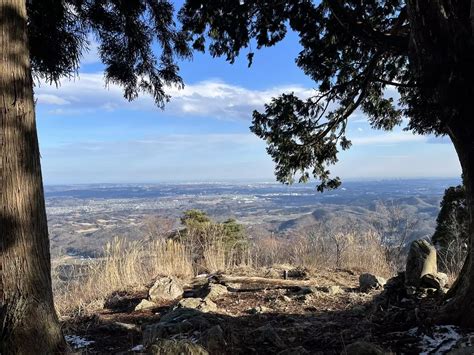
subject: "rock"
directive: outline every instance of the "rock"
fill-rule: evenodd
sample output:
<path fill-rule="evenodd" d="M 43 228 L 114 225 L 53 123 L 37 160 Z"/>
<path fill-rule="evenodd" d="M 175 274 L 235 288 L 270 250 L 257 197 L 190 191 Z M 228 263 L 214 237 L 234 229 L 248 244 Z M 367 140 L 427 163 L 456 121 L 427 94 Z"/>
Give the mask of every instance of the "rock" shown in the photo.
<path fill-rule="evenodd" d="M 216 304 L 212 301 L 209 299 L 204 299 L 200 306 L 198 309 L 205 313 L 210 312 L 216 312 L 218 308 Z"/>
<path fill-rule="evenodd" d="M 413 286 L 417 287 L 420 285 L 421 279 L 424 275 L 428 274 L 437 275 L 437 256 L 435 247 L 425 240 L 416 240 L 411 244 L 407 259 L 405 278 L 405 284 L 408 286 Z"/>
<path fill-rule="evenodd" d="M 217 310 L 217 306 L 214 302 L 209 299 L 193 298 L 183 298 L 178 304 L 178 306 L 184 308 L 197 309 L 203 312 L 214 312 Z"/>
<path fill-rule="evenodd" d="M 185 298 L 181 300 L 180 300 L 178 304 L 179 307 L 194 309 L 196 309 L 200 306 L 203 301 L 202 299 L 198 298 Z"/>
<path fill-rule="evenodd" d="M 215 353 L 217 354 L 225 352 L 224 349 L 226 349 L 227 343 L 224 337 L 224 333 L 222 328 L 218 325 L 212 327 L 202 334 L 201 339 L 202 342 L 211 353 Z"/>
<path fill-rule="evenodd" d="M 385 354 L 385 353 L 382 348 L 374 344 L 362 341 L 358 341 L 356 342 L 351 344 L 345 347 L 345 348 L 341 354 L 360 355 L 381 355 Z"/>
<path fill-rule="evenodd" d="M 266 325 L 256 329 L 252 334 L 256 336 L 256 339 L 257 343 L 266 344 L 279 349 L 285 348 L 285 344 L 284 343 L 275 330 L 271 325 Z"/>
<path fill-rule="evenodd" d="M 421 277 L 420 284 L 422 287 L 433 288 L 437 290 L 443 290 L 443 289 L 446 285 L 448 281 L 448 277 L 446 274 L 442 273 L 437 273 L 436 275 L 432 274 L 426 274 Z"/>
<path fill-rule="evenodd" d="M 214 300 L 228 293 L 228 291 L 227 287 L 219 284 L 210 284 L 209 287 L 209 291 L 205 298 L 210 300 Z"/>
<path fill-rule="evenodd" d="M 161 339 L 150 346 L 148 350 L 148 354 L 155 355 L 174 355 L 178 354 L 183 355 L 209 355 L 208 351 L 201 346 L 190 341 L 186 340 L 171 340 Z"/>
<path fill-rule="evenodd" d="M 372 274 L 366 273 L 360 275 L 359 280 L 360 290 L 363 292 L 367 292 L 374 289 L 381 289 L 386 284 L 386 280 L 384 278 L 376 276 Z"/>
<path fill-rule="evenodd" d="M 442 283 L 444 283 L 443 288 L 449 287 L 448 282 L 449 284 L 449 277 L 446 273 L 440 272 L 438 272 L 437 275 L 437 277 L 441 279 Z"/>
<path fill-rule="evenodd" d="M 174 277 L 165 277 L 158 279 L 149 291 L 149 299 L 154 302 L 166 300 L 174 300 L 182 296 L 184 291 L 183 286 L 180 280 Z"/>
<path fill-rule="evenodd" d="M 135 311 L 139 311 L 149 309 L 158 307 L 157 306 L 157 304 L 153 302 L 149 301 L 145 299 L 144 299 L 135 307 Z"/>
<path fill-rule="evenodd" d="M 163 315 L 158 323 L 152 324 L 144 327 L 143 332 L 143 344 L 146 346 L 154 343 L 157 339 L 166 338 L 170 338 L 179 335 L 181 336 L 185 334 L 190 333 L 196 330 L 203 332 L 215 325 L 219 324 L 219 320 L 213 313 L 204 313 L 201 311 L 195 309 L 185 308 L 178 308 Z"/>

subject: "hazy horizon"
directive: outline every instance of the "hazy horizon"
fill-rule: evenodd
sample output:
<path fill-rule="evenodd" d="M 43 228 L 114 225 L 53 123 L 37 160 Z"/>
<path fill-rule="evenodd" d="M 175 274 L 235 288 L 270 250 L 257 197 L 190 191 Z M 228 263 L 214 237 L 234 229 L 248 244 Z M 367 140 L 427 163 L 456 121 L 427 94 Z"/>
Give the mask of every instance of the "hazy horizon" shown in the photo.
<path fill-rule="evenodd" d="M 151 181 L 139 181 L 117 182 L 104 181 L 96 182 L 70 183 L 66 182 L 60 183 L 52 183 L 44 182 L 44 186 L 77 186 L 100 185 L 149 185 L 172 184 L 235 184 L 258 183 L 265 184 L 286 185 L 275 180 L 267 179 L 261 178 L 263 179 L 243 179 L 199 180 L 173 180 Z M 457 180 L 461 183 L 461 176 L 432 176 L 430 177 L 379 177 L 357 178 L 341 178 L 342 184 L 346 182 L 356 183 L 359 182 L 372 182 L 395 181 L 445 181 Z M 318 183 L 316 180 L 312 180 L 306 183 L 296 183 L 286 186 L 313 186 Z"/>
<path fill-rule="evenodd" d="M 246 58 L 240 58 L 232 65 L 221 58 L 214 59 L 207 54 L 196 53 L 192 62 L 180 61 L 181 74 L 186 85 L 184 89 L 167 88 L 172 98 L 163 111 L 155 107 L 151 98 L 143 96 L 130 103 L 125 100 L 121 89 L 111 83 L 106 89 L 103 78 L 103 66 L 98 59 L 96 43 L 92 40 L 91 50 L 83 62 L 77 77 L 72 80 L 64 79 L 59 87 L 43 83 L 35 88 L 38 128 L 44 180 L 47 184 L 146 181 L 247 179 L 273 179 L 274 164 L 266 152 L 266 144 L 249 131 L 253 109 L 262 110 L 264 104 L 284 92 L 293 92 L 304 99 L 314 93 L 314 83 L 293 63 L 301 48 L 295 33 L 289 33 L 283 42 L 271 48 L 262 49 L 255 55 L 252 67 L 248 68 Z M 345 179 L 439 177 L 460 176 L 461 170 L 454 148 L 448 138 L 415 135 L 402 129 L 407 122 L 390 132 L 372 130 L 361 111 L 356 111 L 349 119 L 346 136 L 354 143 L 350 150 L 339 153 L 339 163 L 330 168 L 334 175 Z M 388 87 L 387 94 L 396 98 L 396 91 Z"/>

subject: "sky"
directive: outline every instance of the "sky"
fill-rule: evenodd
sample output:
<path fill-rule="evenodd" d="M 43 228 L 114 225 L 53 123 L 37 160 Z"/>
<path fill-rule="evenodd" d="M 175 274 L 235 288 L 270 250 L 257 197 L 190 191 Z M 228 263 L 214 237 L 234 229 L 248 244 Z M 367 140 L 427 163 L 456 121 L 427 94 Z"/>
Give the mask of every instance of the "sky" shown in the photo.
<path fill-rule="evenodd" d="M 145 183 L 179 181 L 210 181 L 243 180 L 274 181 L 274 164 L 265 151 L 266 144 L 249 131 L 253 109 L 262 109 L 264 104 L 283 92 L 293 92 L 302 97 L 308 96 L 316 86 L 295 64 L 295 58 L 301 49 L 296 35 L 291 33 L 277 46 L 257 51 L 252 65 L 249 69 L 244 55 L 232 65 L 223 59 L 213 58 L 206 54 L 195 53 L 193 60 L 180 62 L 180 73 L 186 85 L 182 91 L 170 87 L 168 93 L 173 97 L 163 110 L 155 107 L 151 98 L 144 96 L 130 103 L 124 99 L 120 88 L 113 86 L 105 87 L 102 66 L 99 61 L 95 43 L 91 42 L 89 53 L 84 56 L 78 76 L 72 80 L 64 79 L 58 87 L 42 83 L 35 88 L 37 104 L 37 118 L 44 180 L 45 184 L 132 183 Z M 429 177 L 460 177 L 460 167 L 453 147 L 449 139 L 414 135 L 399 128 L 389 133 L 371 129 L 362 113 L 356 112 L 349 120 L 348 137 L 353 143 L 352 148 L 340 154 L 338 163 L 330 169 L 334 175 L 346 179 L 414 178 Z"/>

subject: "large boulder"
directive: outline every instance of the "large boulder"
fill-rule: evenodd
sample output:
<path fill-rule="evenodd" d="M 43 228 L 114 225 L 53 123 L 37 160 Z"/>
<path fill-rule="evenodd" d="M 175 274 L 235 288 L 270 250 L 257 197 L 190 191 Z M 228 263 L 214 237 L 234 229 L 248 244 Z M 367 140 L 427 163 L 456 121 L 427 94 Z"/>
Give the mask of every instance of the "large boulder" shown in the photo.
<path fill-rule="evenodd" d="M 360 275 L 359 279 L 359 283 L 360 291 L 363 292 L 367 292 L 372 290 L 381 289 L 382 289 L 385 284 L 386 284 L 386 280 L 383 278 L 369 273 L 365 273 Z"/>
<path fill-rule="evenodd" d="M 174 277 L 165 277 L 158 279 L 150 289 L 149 292 L 149 299 L 153 302 L 166 301 L 170 300 L 174 300 L 182 296 L 184 291 L 182 282 L 178 279 Z"/>
<path fill-rule="evenodd" d="M 421 279 L 424 275 L 428 274 L 437 275 L 437 255 L 435 247 L 426 240 L 416 240 L 411 244 L 407 259 L 406 267 L 405 280 L 406 286 L 420 287 Z"/>

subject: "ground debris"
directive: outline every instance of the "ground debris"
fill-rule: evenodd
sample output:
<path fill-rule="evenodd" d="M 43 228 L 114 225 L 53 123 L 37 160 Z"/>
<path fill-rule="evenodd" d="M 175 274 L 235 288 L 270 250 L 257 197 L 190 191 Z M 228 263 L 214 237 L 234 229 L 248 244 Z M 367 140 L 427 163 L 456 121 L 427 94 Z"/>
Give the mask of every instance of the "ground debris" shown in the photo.
<path fill-rule="evenodd" d="M 284 280 L 251 275 L 247 269 L 247 274 L 242 276 L 228 275 L 206 275 L 183 283 L 185 291 L 182 298 L 158 304 L 156 308 L 134 311 L 134 307 L 116 307 L 124 311 L 104 309 L 92 317 L 67 321 L 65 325 L 66 333 L 92 341 L 87 346 L 88 354 L 119 353 L 149 351 L 154 346 L 156 354 L 158 344 L 195 344 L 203 354 L 287 354 L 341 354 L 348 345 L 362 341 L 392 353 L 416 353 L 424 351 L 431 351 L 438 338 L 439 329 L 430 334 L 430 314 L 436 312 L 441 295 L 434 293 L 423 297 L 418 289 L 413 295 L 408 295 L 403 273 L 388 281 L 383 292 L 377 289 L 365 294 L 358 289 L 359 276 L 343 271 L 326 271 L 310 275 L 308 280 Z M 246 280 L 251 280 L 254 290 L 241 291 L 225 285 L 229 279 L 247 289 Z M 143 298 L 143 293 L 138 293 L 135 301 L 132 295 L 120 295 L 121 299 L 127 298 L 126 304 L 138 304 Z M 461 347 L 461 339 L 450 337 L 450 347 Z M 265 285 L 258 285 L 261 278 L 265 279 Z M 210 309 L 201 309 L 205 304 L 211 305 Z M 459 336 L 467 335 L 458 331 Z M 467 340 L 462 344 L 471 344 Z M 431 343 L 427 337 L 434 339 Z"/>

